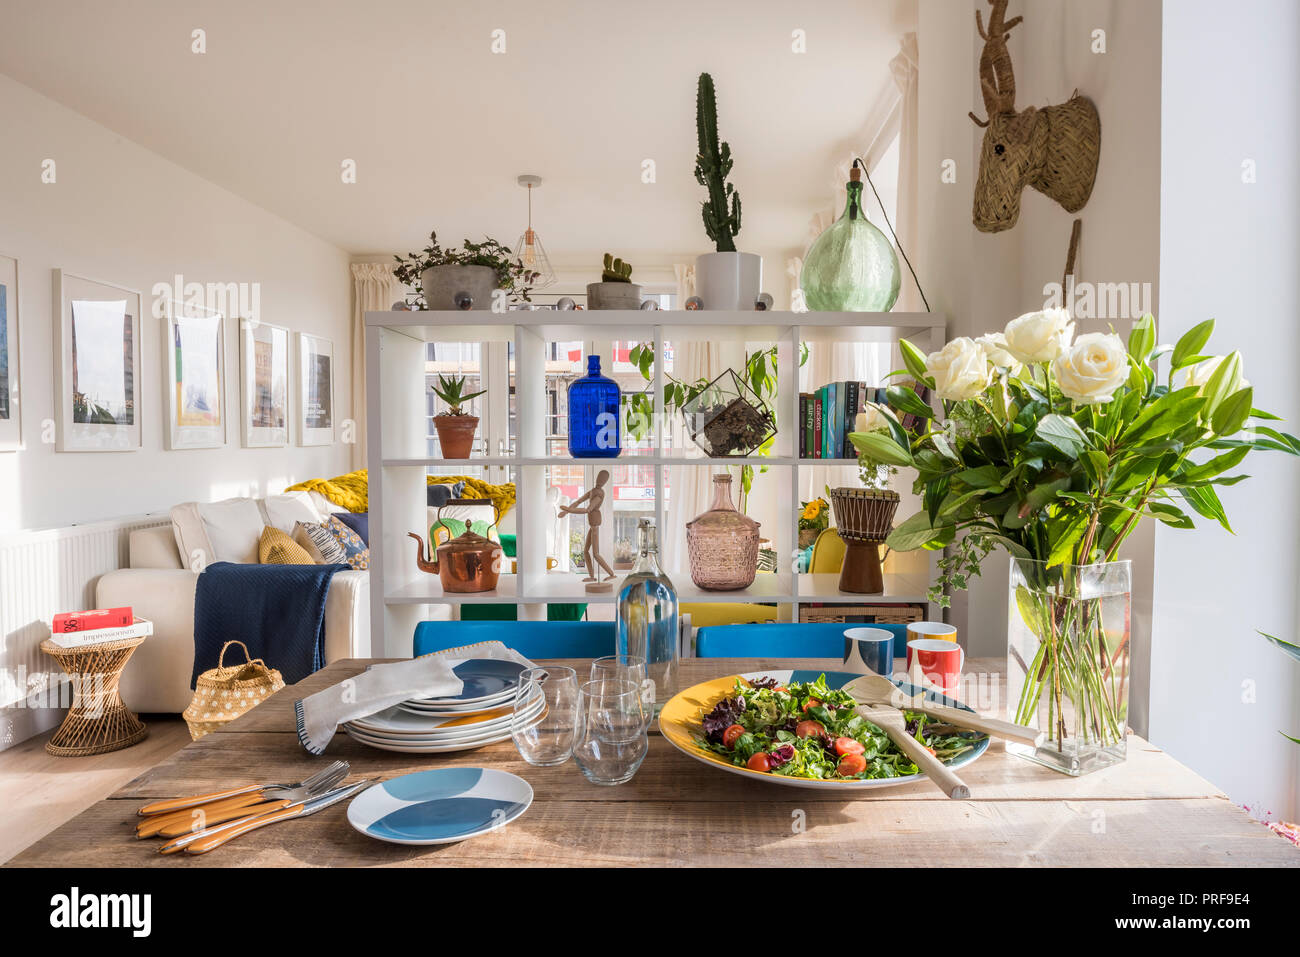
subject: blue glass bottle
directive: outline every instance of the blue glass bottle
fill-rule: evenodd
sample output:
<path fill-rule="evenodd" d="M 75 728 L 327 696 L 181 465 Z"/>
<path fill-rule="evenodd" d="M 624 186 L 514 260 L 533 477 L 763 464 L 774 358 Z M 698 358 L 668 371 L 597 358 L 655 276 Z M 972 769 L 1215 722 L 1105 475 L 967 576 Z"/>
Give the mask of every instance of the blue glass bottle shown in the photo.
<path fill-rule="evenodd" d="M 600 356 L 590 355 L 588 359 L 588 373 L 568 386 L 568 443 L 570 454 L 577 458 L 610 458 L 619 456 L 621 449 L 620 393 L 617 383 L 600 373 Z"/>

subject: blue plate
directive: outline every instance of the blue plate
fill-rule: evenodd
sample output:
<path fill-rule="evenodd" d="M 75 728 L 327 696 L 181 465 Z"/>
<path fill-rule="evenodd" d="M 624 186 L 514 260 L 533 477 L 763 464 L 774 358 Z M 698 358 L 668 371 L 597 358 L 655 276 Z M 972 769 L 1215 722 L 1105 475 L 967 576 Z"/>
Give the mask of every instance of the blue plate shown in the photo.
<path fill-rule="evenodd" d="M 516 687 L 520 676 L 527 666 L 514 661 L 497 659 L 468 659 L 453 666 L 452 671 L 462 680 L 464 687 L 459 695 L 428 699 L 419 699 L 423 705 L 432 702 L 440 704 L 468 704 L 487 699 L 493 699 L 509 693 Z"/>
<path fill-rule="evenodd" d="M 352 801 L 347 813 L 349 823 L 363 834 L 386 842 L 410 845 L 432 845 L 458 842 L 499 828 L 523 814 L 533 801 L 533 789 L 522 778 L 501 770 L 457 767 L 436 769 L 407 774 L 368 788 Z"/>

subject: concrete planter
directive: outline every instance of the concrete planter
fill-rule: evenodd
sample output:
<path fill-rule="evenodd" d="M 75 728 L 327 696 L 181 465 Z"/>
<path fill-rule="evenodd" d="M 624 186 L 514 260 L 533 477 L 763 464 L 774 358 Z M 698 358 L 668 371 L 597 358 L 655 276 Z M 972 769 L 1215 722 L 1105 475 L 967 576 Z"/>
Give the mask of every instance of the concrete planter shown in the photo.
<path fill-rule="evenodd" d="M 638 310 L 641 305 L 641 286 L 635 283 L 613 282 L 599 282 L 587 284 L 587 308 L 598 310 Z"/>
<path fill-rule="evenodd" d="M 441 265 L 425 269 L 421 275 L 421 288 L 428 310 L 456 310 L 463 307 L 457 305 L 456 299 L 462 292 L 469 297 L 471 310 L 487 310 L 491 308 L 492 294 L 497 287 L 497 272 L 489 266 Z"/>
<path fill-rule="evenodd" d="M 696 262 L 696 293 L 702 301 L 704 310 L 734 310 L 753 311 L 762 286 L 762 257 L 756 254 L 737 252 L 716 252 L 698 256 Z"/>

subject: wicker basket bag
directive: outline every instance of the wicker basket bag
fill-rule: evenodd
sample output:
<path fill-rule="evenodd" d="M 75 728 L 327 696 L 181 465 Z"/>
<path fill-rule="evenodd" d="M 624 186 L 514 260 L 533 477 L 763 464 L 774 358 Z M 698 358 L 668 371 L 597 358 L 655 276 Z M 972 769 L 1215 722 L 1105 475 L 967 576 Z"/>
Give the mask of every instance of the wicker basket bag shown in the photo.
<path fill-rule="evenodd" d="M 262 659 L 251 659 L 246 645 L 239 641 L 228 641 L 222 647 L 217 668 L 202 672 L 196 680 L 194 697 L 183 715 L 194 741 L 239 717 L 276 691 L 284 687 L 285 683 L 279 670 L 267 667 Z M 244 650 L 246 661 L 241 665 L 224 666 L 224 654 L 231 645 L 237 645 Z"/>

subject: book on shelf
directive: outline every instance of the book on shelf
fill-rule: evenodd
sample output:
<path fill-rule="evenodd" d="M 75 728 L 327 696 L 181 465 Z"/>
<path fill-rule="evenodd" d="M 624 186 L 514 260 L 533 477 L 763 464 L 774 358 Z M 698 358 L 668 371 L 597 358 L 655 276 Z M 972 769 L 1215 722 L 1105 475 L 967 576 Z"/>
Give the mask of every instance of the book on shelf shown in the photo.
<path fill-rule="evenodd" d="M 131 624 L 123 626 L 113 626 L 79 631 L 51 634 L 50 642 L 63 648 L 72 648 L 138 637 L 146 637 L 153 634 L 153 622 L 136 617 Z"/>
<path fill-rule="evenodd" d="M 131 625 L 134 619 L 132 608 L 128 606 L 105 609 L 97 609 L 56 614 L 52 619 L 51 631 L 55 634 L 64 634 L 110 627 L 123 627 Z"/>
<path fill-rule="evenodd" d="M 923 620 L 924 612 L 921 606 L 913 604 L 868 604 L 856 605 L 834 604 L 809 604 L 800 606 L 800 623 L 837 623 L 852 624 L 903 623 Z"/>
<path fill-rule="evenodd" d="M 880 387 L 870 387 L 864 382 L 846 380 L 829 383 L 810 393 L 801 393 L 799 408 L 800 433 L 798 446 L 800 458 L 857 459 L 857 451 L 847 436 L 855 430 L 856 417 L 870 402 L 885 405 L 885 389 Z"/>
<path fill-rule="evenodd" d="M 813 448 L 813 458 L 822 459 L 822 447 L 824 420 L 824 395 L 821 389 L 814 395 Z"/>
<path fill-rule="evenodd" d="M 844 423 L 844 436 L 840 450 L 840 458 L 855 458 L 852 445 L 847 436 L 854 431 L 855 420 L 859 407 L 859 392 L 860 386 L 858 382 L 850 381 L 845 384 Z"/>

